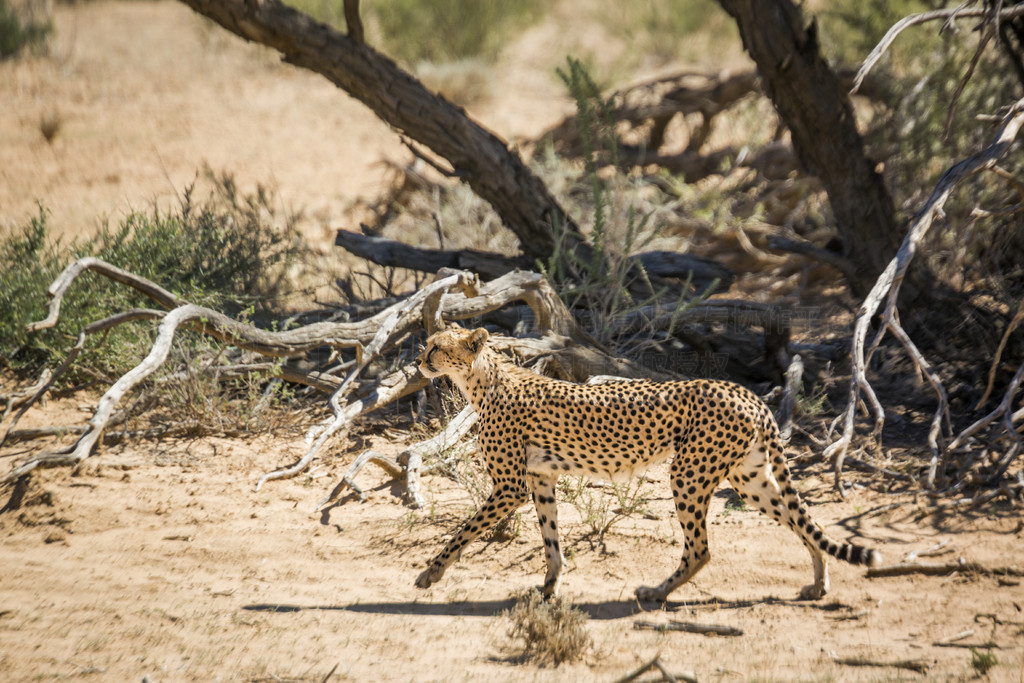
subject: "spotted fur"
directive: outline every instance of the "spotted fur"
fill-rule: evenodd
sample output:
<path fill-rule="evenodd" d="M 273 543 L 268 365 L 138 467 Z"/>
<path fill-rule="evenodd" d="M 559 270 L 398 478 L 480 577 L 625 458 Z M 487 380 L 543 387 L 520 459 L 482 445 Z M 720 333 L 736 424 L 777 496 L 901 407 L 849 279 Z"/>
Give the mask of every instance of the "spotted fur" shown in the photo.
<path fill-rule="evenodd" d="M 792 529 L 809 549 L 814 569 L 814 583 L 804 588 L 803 597 L 817 599 L 829 590 L 827 554 L 852 563 L 875 566 L 881 562 L 877 551 L 833 540 L 811 519 L 792 484 L 776 422 L 766 405 L 748 389 L 725 381 L 700 380 L 671 382 L 619 381 L 593 385 L 580 385 L 547 378 L 518 367 L 487 346 L 488 333 L 483 328 L 472 331 L 454 328 L 431 335 L 418 362 L 426 377 L 449 376 L 479 413 L 479 449 L 494 486 L 489 498 L 417 579 L 415 584 L 424 589 L 439 580 L 468 544 L 533 497 L 540 523 L 547 564 L 543 594 L 557 594 L 563 560 L 557 529 L 556 482 L 561 475 L 583 475 L 620 481 L 642 473 L 650 466 L 671 458 L 671 486 L 675 509 L 685 537 L 683 558 L 677 570 L 658 586 L 637 588 L 636 595 L 642 600 L 662 600 L 696 574 L 709 561 L 707 515 L 712 493 L 724 478 L 752 506 Z"/>

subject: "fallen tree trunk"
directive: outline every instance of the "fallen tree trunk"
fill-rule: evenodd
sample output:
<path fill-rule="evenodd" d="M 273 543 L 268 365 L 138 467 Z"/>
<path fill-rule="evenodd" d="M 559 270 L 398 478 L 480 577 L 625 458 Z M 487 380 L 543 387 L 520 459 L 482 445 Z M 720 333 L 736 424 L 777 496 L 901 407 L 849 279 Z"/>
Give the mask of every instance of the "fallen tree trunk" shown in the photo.
<path fill-rule="evenodd" d="M 456 250 L 432 249 L 416 247 L 395 240 L 338 229 L 334 244 L 355 255 L 381 265 L 405 268 L 427 272 L 437 272 L 443 268 L 462 269 L 477 273 L 486 279 L 493 279 L 516 269 L 529 269 L 535 265 L 528 259 L 521 257 L 507 257 L 500 254 L 470 249 Z M 727 290 L 736 278 L 732 271 L 711 259 L 676 252 L 662 251 L 651 251 L 630 256 L 629 260 L 641 266 L 652 282 L 637 283 L 642 294 L 649 294 L 652 284 L 657 290 L 665 286 L 669 298 L 678 298 L 678 292 L 674 292 L 663 280 L 670 279 L 686 281 L 693 290 L 701 293 L 714 285 L 717 294 Z"/>

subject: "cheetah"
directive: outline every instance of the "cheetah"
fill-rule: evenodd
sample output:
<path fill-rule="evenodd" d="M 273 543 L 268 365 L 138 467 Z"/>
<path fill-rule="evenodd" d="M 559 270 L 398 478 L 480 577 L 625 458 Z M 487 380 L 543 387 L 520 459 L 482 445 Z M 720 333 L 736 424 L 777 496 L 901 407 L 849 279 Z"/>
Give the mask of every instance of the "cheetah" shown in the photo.
<path fill-rule="evenodd" d="M 643 473 L 648 467 L 671 458 L 671 483 L 674 505 L 686 541 L 680 566 L 658 586 L 640 586 L 634 593 L 640 601 L 663 601 L 709 562 L 707 516 L 712 491 L 726 478 L 747 503 L 792 529 L 811 553 L 815 581 L 800 592 L 803 599 L 820 599 L 829 589 L 827 554 L 854 564 L 879 565 L 879 552 L 832 539 L 810 518 L 792 483 L 775 419 L 765 404 L 748 389 L 726 381 L 706 380 L 655 382 L 639 380 L 583 385 L 548 378 L 519 367 L 488 346 L 488 331 L 452 327 L 430 336 L 418 360 L 420 371 L 429 378 L 447 375 L 479 413 L 479 450 L 493 485 L 489 498 L 415 580 L 422 589 L 438 582 L 468 544 L 517 509 L 532 495 L 541 528 L 547 568 L 541 592 L 548 598 L 557 594 L 563 562 L 557 526 L 556 484 L 561 475 L 579 475 L 621 481 Z"/>

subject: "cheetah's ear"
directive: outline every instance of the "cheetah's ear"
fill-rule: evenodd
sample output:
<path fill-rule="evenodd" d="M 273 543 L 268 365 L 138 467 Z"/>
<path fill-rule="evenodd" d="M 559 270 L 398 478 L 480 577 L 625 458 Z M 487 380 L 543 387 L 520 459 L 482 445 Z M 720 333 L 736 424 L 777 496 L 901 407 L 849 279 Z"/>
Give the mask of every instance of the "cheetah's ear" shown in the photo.
<path fill-rule="evenodd" d="M 476 353 L 480 351 L 489 337 L 489 334 L 485 328 L 477 328 L 471 335 L 469 340 L 468 347 L 472 353 Z"/>

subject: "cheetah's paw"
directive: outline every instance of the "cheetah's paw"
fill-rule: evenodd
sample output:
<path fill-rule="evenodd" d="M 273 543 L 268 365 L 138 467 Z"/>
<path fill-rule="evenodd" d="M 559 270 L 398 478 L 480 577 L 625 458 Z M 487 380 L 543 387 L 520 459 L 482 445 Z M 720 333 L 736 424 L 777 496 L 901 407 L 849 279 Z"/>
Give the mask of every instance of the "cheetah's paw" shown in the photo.
<path fill-rule="evenodd" d="M 805 600 L 817 600 L 822 598 L 827 593 L 828 589 L 827 585 L 817 583 L 802 587 L 800 594 L 800 599 Z"/>
<path fill-rule="evenodd" d="M 444 570 L 431 566 L 417 577 L 415 584 L 418 588 L 424 589 L 428 588 L 442 577 Z"/>
<path fill-rule="evenodd" d="M 636 589 L 635 594 L 638 600 L 642 602 L 664 602 L 667 596 L 660 588 L 657 587 L 641 586 Z"/>

